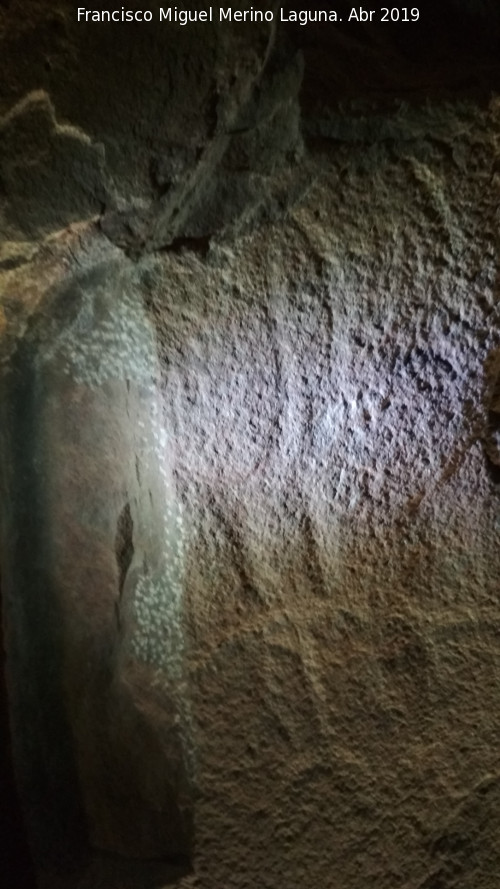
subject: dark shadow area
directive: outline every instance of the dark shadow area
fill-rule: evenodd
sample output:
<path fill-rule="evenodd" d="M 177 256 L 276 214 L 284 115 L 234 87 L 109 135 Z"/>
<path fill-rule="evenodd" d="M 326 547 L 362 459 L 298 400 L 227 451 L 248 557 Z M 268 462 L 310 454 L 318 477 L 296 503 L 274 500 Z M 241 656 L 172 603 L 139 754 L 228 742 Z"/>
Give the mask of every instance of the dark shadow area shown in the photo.
<path fill-rule="evenodd" d="M 25 826 L 19 802 L 14 772 L 8 711 L 8 697 L 5 673 L 5 655 L 3 643 L 3 626 L 1 592 L 1 578 L 0 580 L 0 753 L 0 873 L 9 876 L 9 883 L 17 889 L 36 889 L 35 873 L 27 838 Z"/>
<path fill-rule="evenodd" d="M 333 108 L 340 102 L 351 99 L 376 100 L 378 104 L 397 98 L 410 102 L 434 99 L 485 98 L 500 86 L 500 63 L 498 49 L 500 38 L 500 9 L 496 3 L 461 0 L 443 0 L 439 3 L 429 1 L 407 4 L 365 4 L 358 6 L 341 0 L 321 4 L 288 2 L 284 7 L 286 17 L 294 9 L 310 10 L 313 15 L 318 8 L 337 11 L 339 22 L 313 21 L 305 25 L 288 21 L 282 25 L 298 48 L 304 52 L 305 63 L 302 103 L 305 116 L 320 107 Z M 359 9 L 374 10 L 371 21 L 348 20 L 354 9 L 360 17 Z M 412 10 L 418 11 L 418 21 L 412 21 Z M 400 20 L 389 20 L 393 10 Z"/>
<path fill-rule="evenodd" d="M 29 346 L 24 344 L 18 351 L 2 396 L 12 424 L 3 439 L 4 450 L 14 455 L 13 465 L 5 469 L 4 475 L 10 498 L 10 512 L 22 534 L 6 535 L 5 544 L 10 562 L 3 573 L 4 619 L 8 625 L 10 672 L 12 679 L 9 700 L 20 791 L 26 808 L 26 817 L 36 868 L 55 865 L 62 870 L 76 870 L 89 854 L 86 828 L 61 682 L 62 634 L 62 617 L 49 580 L 47 547 L 44 534 L 43 501 L 39 476 L 33 463 L 31 450 L 37 415 L 35 372 Z"/>
<path fill-rule="evenodd" d="M 145 859 L 127 859 L 117 856 L 95 853 L 84 870 L 75 878 L 74 889 L 122 889 L 160 889 L 176 883 L 190 872 L 191 865 L 187 857 L 179 856 L 176 860 L 169 863 L 163 860 Z M 49 874 L 44 881 L 44 886 L 56 889 L 70 889 L 73 885 L 66 875 L 54 874 L 53 878 Z"/>
<path fill-rule="evenodd" d="M 495 349 L 489 355 L 485 363 L 484 397 L 485 429 L 483 440 L 483 450 L 485 458 L 487 471 L 491 481 L 495 485 L 500 485 L 500 349 Z"/>

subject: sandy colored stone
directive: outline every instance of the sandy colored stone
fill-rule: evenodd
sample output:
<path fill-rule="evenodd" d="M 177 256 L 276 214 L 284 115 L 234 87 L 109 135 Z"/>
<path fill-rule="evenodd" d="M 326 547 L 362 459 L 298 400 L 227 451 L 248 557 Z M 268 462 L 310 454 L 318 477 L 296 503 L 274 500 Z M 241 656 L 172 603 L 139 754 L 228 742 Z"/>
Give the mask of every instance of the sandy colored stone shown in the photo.
<path fill-rule="evenodd" d="M 123 37 L 114 50 L 104 29 L 92 45 L 77 34 L 65 3 L 50 17 L 39 2 L 21 30 L 7 25 L 18 0 L 0 20 L 0 70 L 13 70 L 1 91 L 2 165 L 0 281 L 2 356 L 2 573 L 14 751 L 43 889 L 156 889 L 167 883 L 182 889 L 365 889 L 493 889 L 498 883 L 500 837 L 499 748 L 499 554 L 498 65 L 494 43 L 499 26 L 497 8 L 484 2 L 479 26 L 469 3 L 442 3 L 450 28 L 437 34 L 424 22 L 425 44 L 397 33 L 293 30 L 211 33 L 202 54 L 197 31 L 185 32 L 174 51 L 166 36 Z M 42 116 L 43 163 L 31 165 L 33 203 L 20 200 L 25 154 L 17 158 L 18 132 L 29 134 L 35 112 Z M 11 68 L 20 41 L 37 41 L 31 67 Z M 88 172 L 66 190 L 54 157 L 66 157 L 62 170 Z"/>

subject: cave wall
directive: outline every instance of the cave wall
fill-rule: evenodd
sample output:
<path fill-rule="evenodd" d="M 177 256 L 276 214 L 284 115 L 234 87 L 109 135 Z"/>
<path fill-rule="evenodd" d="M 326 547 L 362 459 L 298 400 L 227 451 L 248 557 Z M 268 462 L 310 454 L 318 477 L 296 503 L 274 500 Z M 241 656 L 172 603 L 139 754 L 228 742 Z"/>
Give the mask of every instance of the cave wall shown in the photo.
<path fill-rule="evenodd" d="M 7 663 L 18 784 L 42 887 L 128 886 L 289 887 L 481 889 L 495 885 L 499 869 L 500 773 L 498 768 L 500 455 L 497 226 L 499 117 L 496 7 L 449 2 L 412 37 L 400 30 L 295 28 L 144 29 L 76 27 L 68 3 L 53 8 L 11 1 L 0 19 L 4 80 L 0 108 L 0 292 L 2 453 L 1 548 Z M 21 45 L 31 47 L 30 63 L 13 65 Z"/>
<path fill-rule="evenodd" d="M 65 834 L 72 819 L 66 811 L 79 796 L 70 774 L 77 769 L 89 820 L 91 845 L 116 854 L 157 858 L 182 855 L 189 847 L 183 815 L 188 749 L 183 756 L 176 723 L 184 729 L 183 654 L 179 612 L 182 569 L 182 520 L 173 495 L 160 398 L 154 385 L 156 356 L 154 338 L 126 271 L 110 259 L 94 267 L 54 294 L 49 312 L 25 336 L 5 379 L 3 422 L 6 457 L 6 498 L 12 506 L 7 525 L 24 533 L 7 535 L 4 585 L 12 634 L 10 652 L 11 670 L 27 677 L 20 691 L 14 730 L 27 746 L 22 759 L 33 759 L 31 773 L 22 779 L 35 835 L 39 825 L 45 829 L 37 844 L 40 856 L 49 844 L 45 833 L 58 834 L 45 810 L 66 815 L 52 856 L 61 859 L 70 843 Z M 68 699 L 68 713 L 61 711 L 61 699 Z M 21 728 L 29 721 L 29 737 Z M 171 692 L 161 679 L 168 676 Z"/>

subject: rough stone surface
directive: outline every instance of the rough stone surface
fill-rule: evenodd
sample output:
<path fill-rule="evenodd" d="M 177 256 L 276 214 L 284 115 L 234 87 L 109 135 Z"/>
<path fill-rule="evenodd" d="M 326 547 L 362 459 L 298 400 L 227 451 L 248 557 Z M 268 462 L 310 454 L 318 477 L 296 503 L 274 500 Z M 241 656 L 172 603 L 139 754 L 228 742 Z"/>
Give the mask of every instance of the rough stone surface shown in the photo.
<path fill-rule="evenodd" d="M 495 366 L 497 361 L 496 268 L 496 194 L 491 185 L 495 150 L 496 110 L 487 113 L 441 108 L 439 118 L 451 136 L 434 139 L 423 111 L 415 138 L 398 139 L 352 142 L 323 160 L 317 184 L 284 227 L 265 229 L 230 248 L 215 249 L 204 262 L 185 256 L 162 262 L 153 285 L 165 365 L 167 409 L 178 446 L 177 480 L 192 531 L 186 579 L 202 796 L 197 815 L 201 886 L 246 886 L 250 877 L 264 887 L 313 885 L 401 887 L 493 885 L 496 873 L 497 815 L 493 815 L 497 769 L 499 519 L 495 472 Z M 457 125 L 463 161 L 449 162 Z"/>
<path fill-rule="evenodd" d="M 39 858 L 55 838 L 49 859 L 64 857 L 68 831 L 80 834 L 81 813 L 76 810 L 80 786 L 91 846 L 112 853 L 146 858 L 177 857 L 189 851 L 188 749 L 184 754 L 178 731 L 187 732 L 179 622 L 182 569 L 182 521 L 172 494 L 161 407 L 155 385 L 156 360 L 153 334 L 133 290 L 133 277 L 111 260 L 82 274 L 55 294 L 42 322 L 34 323 L 12 360 L 3 388 L 4 447 L 8 463 L 4 476 L 9 513 L 4 577 L 7 611 L 11 627 L 10 670 L 28 679 L 17 695 L 14 724 L 26 766 L 21 785 Z M 66 814 L 66 824 L 55 825 L 46 810 L 54 815 Z M 29 738 L 21 729 L 28 719 L 31 728 Z"/>
<path fill-rule="evenodd" d="M 498 8 L 492 3 L 447 2 L 415 31 L 308 28 L 77 30 L 65 1 L 52 11 L 34 1 L 29 19 L 18 16 L 26 4 L 11 0 L 0 18 L 0 128 L 1 542 L 0 555 L 13 742 L 19 784 L 42 889 L 135 889 L 174 884 L 180 889 L 303 889 L 491 889 L 498 884 L 500 837 L 499 691 L 500 687 L 500 357 L 498 279 Z M 12 64 L 28 40 L 31 64 Z"/>

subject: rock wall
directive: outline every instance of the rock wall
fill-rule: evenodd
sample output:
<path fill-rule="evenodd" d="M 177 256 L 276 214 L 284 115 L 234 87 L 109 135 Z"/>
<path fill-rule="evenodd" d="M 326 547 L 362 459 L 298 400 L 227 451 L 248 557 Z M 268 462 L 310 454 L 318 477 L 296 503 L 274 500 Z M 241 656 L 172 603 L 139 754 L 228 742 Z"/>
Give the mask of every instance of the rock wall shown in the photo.
<path fill-rule="evenodd" d="M 300 888 L 306 883 L 327 889 L 490 889 L 500 868 L 499 651 L 499 330 L 497 236 L 499 116 L 496 6 L 452 1 L 423 17 L 418 30 L 270 26 L 172 29 L 77 27 L 69 5 L 46 6 L 11 0 L 0 19 L 3 71 L 0 126 L 1 542 L 0 548 L 11 716 L 18 781 L 41 887 L 68 889 L 178 886 L 182 889 Z M 30 64 L 13 66 L 20 46 L 31 45 Z"/>
<path fill-rule="evenodd" d="M 201 886 L 245 886 L 249 874 L 264 887 L 288 885 L 411 887 L 491 885 L 497 871 L 498 657 L 498 499 L 490 402 L 497 343 L 494 162 L 494 109 L 479 116 L 442 109 L 438 116 L 450 124 L 450 137 L 434 141 L 421 117 L 415 138 L 351 142 L 323 160 L 317 181 L 285 226 L 271 227 L 201 260 L 163 261 L 156 289 L 166 359 L 178 382 L 166 384 L 166 396 L 179 449 L 176 473 L 192 531 L 186 579 L 193 657 L 193 710 L 197 720 L 202 796 L 197 815 Z M 464 165 L 451 159 L 458 124 Z"/>
<path fill-rule="evenodd" d="M 84 859 L 86 844 L 112 854 L 147 859 L 178 859 L 189 852 L 189 740 L 187 695 L 183 686 L 183 641 L 181 625 L 182 521 L 172 489 L 160 397 L 155 387 L 156 361 L 154 337 L 133 289 L 133 275 L 110 258 L 62 285 L 24 337 L 10 363 L 3 387 L 3 430 L 5 499 L 8 506 L 4 544 L 4 593 L 10 629 L 9 659 L 14 688 L 13 727 L 22 768 L 20 782 L 37 860 L 71 869 L 76 848 Z"/>

